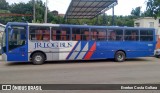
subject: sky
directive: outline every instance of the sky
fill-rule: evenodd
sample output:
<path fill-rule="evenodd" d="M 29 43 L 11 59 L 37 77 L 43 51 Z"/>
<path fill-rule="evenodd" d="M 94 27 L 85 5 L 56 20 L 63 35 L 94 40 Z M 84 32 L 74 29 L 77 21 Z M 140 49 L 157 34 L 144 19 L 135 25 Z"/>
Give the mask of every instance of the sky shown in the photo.
<path fill-rule="evenodd" d="M 140 6 L 142 11 L 144 11 L 146 9 L 146 5 L 145 1 L 147 0 L 118 0 L 118 5 L 115 6 L 115 15 L 121 15 L 125 16 L 126 15 L 130 15 L 131 12 L 133 8 L 138 7 Z M 50 11 L 56 10 L 61 14 L 65 14 L 69 5 L 71 1 L 72 0 L 48 0 L 48 7 Z M 9 0 L 5 0 L 8 2 L 9 2 L 9 4 L 22 2 L 26 2 L 25 3 L 29 1 L 30 0 L 11 0 L 13 1 Z M 112 11 L 111 9 L 106 12 L 108 16 L 109 15 L 112 15 Z M 44 2 L 47 0 L 41 0 Z"/>

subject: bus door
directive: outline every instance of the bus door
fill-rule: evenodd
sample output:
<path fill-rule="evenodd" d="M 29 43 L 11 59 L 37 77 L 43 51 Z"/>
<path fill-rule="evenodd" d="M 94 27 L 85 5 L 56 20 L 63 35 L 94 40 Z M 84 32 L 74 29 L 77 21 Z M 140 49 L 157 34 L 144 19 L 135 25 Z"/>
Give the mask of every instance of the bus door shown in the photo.
<path fill-rule="evenodd" d="M 28 35 L 27 30 L 27 26 L 8 26 L 7 33 L 7 61 L 28 61 L 28 51 L 27 38 L 28 37 L 27 33 Z"/>

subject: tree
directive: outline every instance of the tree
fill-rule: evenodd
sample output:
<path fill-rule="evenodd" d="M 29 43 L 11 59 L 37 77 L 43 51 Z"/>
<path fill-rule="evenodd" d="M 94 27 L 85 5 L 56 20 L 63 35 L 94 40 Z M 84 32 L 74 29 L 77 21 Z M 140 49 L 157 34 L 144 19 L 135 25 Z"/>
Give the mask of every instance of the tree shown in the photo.
<path fill-rule="evenodd" d="M 3 10 L 8 10 L 9 9 L 9 5 L 7 1 L 6 3 L 6 0 L 0 0 L 0 9 Z"/>
<path fill-rule="evenodd" d="M 103 25 L 112 26 L 111 22 L 112 24 L 112 16 L 109 15 L 108 17 L 107 15 L 105 16 L 106 18 L 105 22 L 106 21 L 105 23 L 107 24 L 104 24 L 103 20 L 104 22 L 103 18 L 104 16 L 103 15 L 99 15 L 98 17 L 98 21 L 97 18 L 91 19 L 70 19 L 68 20 L 68 24 L 78 24 L 85 25 L 83 24 L 92 25 Z M 134 19 L 133 21 L 134 17 L 132 16 L 116 16 L 115 14 L 115 25 L 120 26 L 134 26 Z"/>
<path fill-rule="evenodd" d="M 160 5 L 160 0 L 148 0 L 147 3 L 147 10 L 150 14 L 150 16 L 157 18 L 159 15 L 160 17 L 160 7 L 159 3 Z"/>
<path fill-rule="evenodd" d="M 21 2 L 17 4 L 15 3 L 11 5 L 11 10 L 10 8 L 11 13 L 24 14 L 33 14 L 33 0 L 31 0 L 27 3 L 25 3 Z M 45 8 L 45 4 L 40 0 L 36 0 L 35 4 L 36 12 L 36 22 L 40 22 L 40 23 L 44 22 L 44 16 Z M 25 18 L 28 22 L 32 22 L 33 20 L 33 16 L 29 17 L 25 17 Z M 22 17 L 15 17 L 14 16 L 13 21 L 22 21 L 21 18 Z"/>
<path fill-rule="evenodd" d="M 12 8 L 9 9 L 11 13 L 20 14 L 32 14 L 32 12 L 33 8 L 31 7 L 33 7 L 32 4 L 33 3 L 28 3 L 26 4 L 22 2 L 17 4 L 15 3 L 10 6 Z M 22 17 L 17 17 L 16 16 L 12 17 L 13 20 L 11 21 L 15 21 L 20 22 L 22 21 Z M 30 17 L 25 17 L 25 19 L 29 22 L 33 21 L 32 20 L 32 16 Z"/>
<path fill-rule="evenodd" d="M 153 16 L 151 10 L 147 10 L 145 11 L 140 15 L 143 17 L 152 17 Z"/>
<path fill-rule="evenodd" d="M 7 1 L 6 3 L 6 0 L 0 0 L 0 13 L 9 13 L 11 12 L 7 9 L 9 9 L 9 5 Z M 6 17 L 2 16 L 0 16 L 0 23 L 5 24 L 9 21 L 11 21 L 11 18 Z"/>
<path fill-rule="evenodd" d="M 141 7 L 137 7 L 134 9 L 132 9 L 131 14 L 132 16 L 139 17 L 141 16 Z"/>

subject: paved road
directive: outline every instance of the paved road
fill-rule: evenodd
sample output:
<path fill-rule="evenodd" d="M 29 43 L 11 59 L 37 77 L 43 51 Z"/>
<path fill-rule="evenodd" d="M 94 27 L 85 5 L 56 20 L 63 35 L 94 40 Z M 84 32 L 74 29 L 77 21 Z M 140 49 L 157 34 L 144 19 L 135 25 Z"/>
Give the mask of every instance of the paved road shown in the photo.
<path fill-rule="evenodd" d="M 0 62 L 0 83 L 7 84 L 59 84 L 131 84 L 143 84 L 148 83 L 155 84 L 153 83 L 160 84 L 160 59 L 155 58 L 151 57 L 146 57 L 148 58 L 144 58 L 130 59 L 125 62 L 121 63 L 112 62 L 112 60 L 105 60 L 89 61 L 63 62 L 47 62 L 46 64 L 42 65 L 33 65 L 30 63 L 10 63 Z"/>
<path fill-rule="evenodd" d="M 2 60 L 2 56 L 0 54 L 0 62 Z"/>

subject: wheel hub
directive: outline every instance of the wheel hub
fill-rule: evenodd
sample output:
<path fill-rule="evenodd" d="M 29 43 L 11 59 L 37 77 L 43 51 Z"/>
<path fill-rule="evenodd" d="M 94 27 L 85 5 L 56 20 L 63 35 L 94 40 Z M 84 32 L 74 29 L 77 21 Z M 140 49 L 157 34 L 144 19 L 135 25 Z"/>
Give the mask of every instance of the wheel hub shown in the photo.
<path fill-rule="evenodd" d="M 119 60 L 123 60 L 123 55 L 119 54 L 118 57 Z"/>
<path fill-rule="evenodd" d="M 35 57 L 36 62 L 37 61 L 41 61 L 42 59 L 42 57 L 38 55 Z"/>

